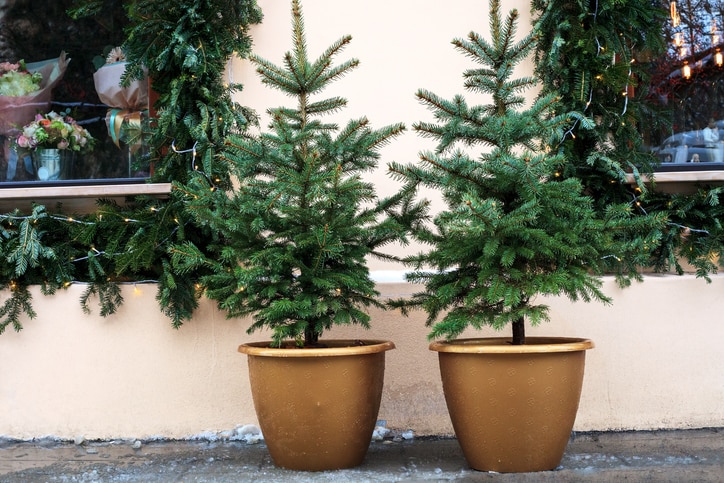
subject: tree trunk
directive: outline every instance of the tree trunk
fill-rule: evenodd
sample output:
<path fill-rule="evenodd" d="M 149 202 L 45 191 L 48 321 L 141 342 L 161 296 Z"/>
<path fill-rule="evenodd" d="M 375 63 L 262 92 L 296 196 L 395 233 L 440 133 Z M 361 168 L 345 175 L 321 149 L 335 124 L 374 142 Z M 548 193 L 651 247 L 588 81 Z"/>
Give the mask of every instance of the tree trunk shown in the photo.
<path fill-rule="evenodd" d="M 319 335 L 313 329 L 313 328 L 308 325 L 305 329 L 305 342 L 304 340 L 305 347 L 314 347 L 318 345 L 318 339 Z"/>
<path fill-rule="evenodd" d="M 513 334 L 512 345 L 525 345 L 525 321 L 523 317 L 521 317 L 513 322 L 512 325 Z"/>

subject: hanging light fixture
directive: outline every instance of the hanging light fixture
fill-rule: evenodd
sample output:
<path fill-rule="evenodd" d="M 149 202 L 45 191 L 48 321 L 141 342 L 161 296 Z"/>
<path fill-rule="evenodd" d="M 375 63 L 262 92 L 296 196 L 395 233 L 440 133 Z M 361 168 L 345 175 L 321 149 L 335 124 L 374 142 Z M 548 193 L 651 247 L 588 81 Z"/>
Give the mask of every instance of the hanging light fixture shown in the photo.
<path fill-rule="evenodd" d="M 717 66 L 721 67 L 724 63 L 724 56 L 718 48 L 714 56 L 715 62 Z"/>
<path fill-rule="evenodd" d="M 691 69 L 691 68 L 688 63 L 685 63 L 682 68 L 682 74 L 684 78 L 689 79 L 690 79 L 692 74 Z"/>

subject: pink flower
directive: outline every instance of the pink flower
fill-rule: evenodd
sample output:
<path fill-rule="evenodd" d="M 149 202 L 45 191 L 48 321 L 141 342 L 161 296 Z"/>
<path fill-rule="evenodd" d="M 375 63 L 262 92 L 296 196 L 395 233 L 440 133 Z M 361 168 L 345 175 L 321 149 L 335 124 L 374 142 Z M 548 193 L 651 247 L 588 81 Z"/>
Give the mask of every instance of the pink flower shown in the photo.
<path fill-rule="evenodd" d="M 19 69 L 19 64 L 15 63 L 3 62 L 1 63 L 0 64 L 0 71 L 8 72 L 13 71 L 18 71 Z"/>
<path fill-rule="evenodd" d="M 69 147 L 69 143 L 67 140 L 63 139 L 59 141 L 57 145 L 57 149 L 66 149 Z"/>
<path fill-rule="evenodd" d="M 17 142 L 18 146 L 23 147 L 21 148 L 26 148 L 30 147 L 30 143 L 28 138 L 24 135 L 20 135 L 19 137 L 18 135 Z"/>

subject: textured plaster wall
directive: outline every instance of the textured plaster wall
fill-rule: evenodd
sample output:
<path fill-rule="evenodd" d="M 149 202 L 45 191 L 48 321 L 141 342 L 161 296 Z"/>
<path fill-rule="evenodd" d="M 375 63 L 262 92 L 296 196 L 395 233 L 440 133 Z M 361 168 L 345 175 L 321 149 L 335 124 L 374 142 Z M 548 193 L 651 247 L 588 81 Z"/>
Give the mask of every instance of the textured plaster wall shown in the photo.
<path fill-rule="evenodd" d="M 67 292 L 44 298 L 36 289 L 37 320 L 27 321 L 22 333 L 8 332 L 0 336 L 0 436 L 27 439 L 46 436 L 100 438 L 185 438 L 208 432 L 217 432 L 256 422 L 249 389 L 245 357 L 236 351 L 239 342 L 267 339 L 267 334 L 245 335 L 246 320 L 227 320 L 208 303 L 203 304 L 194 320 L 175 330 L 156 308 L 155 286 L 125 287 L 126 303 L 119 313 L 107 319 L 83 314 L 77 302 L 84 287 L 72 285 Z M 604 289 L 614 297 L 614 305 L 573 304 L 564 299 L 550 299 L 552 321 L 532 333 L 593 338 L 597 347 L 588 353 L 582 398 L 575 430 L 683 428 L 724 426 L 724 359 L 721 355 L 724 276 L 716 276 L 710 285 L 691 276 L 648 276 L 646 282 L 622 291 L 608 278 Z M 380 417 L 395 429 L 413 429 L 418 435 L 448 434 L 452 431 L 441 390 L 436 355 L 428 350 L 422 313 L 405 319 L 395 312 L 373 312 L 373 331 L 351 328 L 330 332 L 329 337 L 392 339 L 398 348 L 387 353 L 387 370 Z M 410 293 L 413 287 L 403 284 L 379 284 L 384 297 Z"/>

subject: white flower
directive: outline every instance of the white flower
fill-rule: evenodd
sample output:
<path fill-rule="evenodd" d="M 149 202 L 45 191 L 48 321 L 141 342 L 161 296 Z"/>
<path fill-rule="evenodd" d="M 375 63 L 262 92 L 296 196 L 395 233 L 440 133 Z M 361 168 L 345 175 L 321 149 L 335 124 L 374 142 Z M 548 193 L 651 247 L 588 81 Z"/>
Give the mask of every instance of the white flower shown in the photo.
<path fill-rule="evenodd" d="M 125 54 L 121 48 L 122 47 L 114 47 L 109 53 L 106 58 L 106 64 L 112 64 L 120 62 L 125 62 L 126 58 Z"/>

